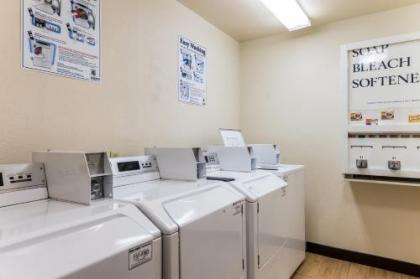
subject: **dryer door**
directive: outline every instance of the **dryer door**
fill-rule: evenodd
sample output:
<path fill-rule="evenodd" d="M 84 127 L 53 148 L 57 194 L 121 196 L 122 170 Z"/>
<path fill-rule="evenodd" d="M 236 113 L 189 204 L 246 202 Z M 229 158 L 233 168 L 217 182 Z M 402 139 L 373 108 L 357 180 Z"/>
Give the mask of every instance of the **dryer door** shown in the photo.
<path fill-rule="evenodd" d="M 287 202 L 286 204 L 287 186 L 264 196 L 259 199 L 258 204 L 259 209 L 258 216 L 258 249 L 259 253 L 258 268 L 262 268 L 266 264 L 279 253 L 281 249 L 283 249 L 287 239 Z"/>
<path fill-rule="evenodd" d="M 237 196 L 225 188 L 218 187 L 208 191 L 190 196 L 167 203 L 164 207 L 179 226 L 180 240 L 180 277 L 184 279 L 234 279 L 245 278 L 245 235 L 245 221 L 243 211 L 243 202 L 237 202 Z M 222 207 L 220 201 L 224 202 Z"/>

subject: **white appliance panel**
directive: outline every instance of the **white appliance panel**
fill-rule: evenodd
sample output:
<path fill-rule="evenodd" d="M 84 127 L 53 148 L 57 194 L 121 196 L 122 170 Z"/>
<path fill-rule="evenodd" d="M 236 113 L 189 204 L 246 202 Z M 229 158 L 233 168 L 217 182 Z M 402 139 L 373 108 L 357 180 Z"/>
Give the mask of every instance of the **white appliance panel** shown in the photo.
<path fill-rule="evenodd" d="M 270 194 L 260 198 L 258 202 L 259 211 L 258 218 L 258 247 L 259 261 L 258 265 L 260 269 L 266 264 L 284 247 L 287 240 L 288 231 L 287 208 L 287 203 L 286 199 L 287 193 L 287 187 L 283 187 L 283 188 Z"/>
<path fill-rule="evenodd" d="M 306 247 L 305 213 L 305 200 L 304 177 L 304 172 L 301 171 L 290 175 L 286 178 L 289 185 L 288 189 L 287 206 L 289 229 L 287 243 L 287 247 L 289 254 L 289 276 L 292 276 L 305 259 Z"/>
<path fill-rule="evenodd" d="M 132 278 L 157 279 L 161 278 L 161 258 L 159 233 L 156 237 L 150 229 L 151 223 L 133 206 L 116 204 L 111 202 L 89 207 L 45 200 L 1 209 L 0 216 L 7 221 L 4 225 L 0 226 L 0 278 Z"/>
<path fill-rule="evenodd" d="M 241 200 L 240 196 L 234 192 L 223 186 L 216 186 L 213 188 L 178 197 L 174 200 L 162 203 L 164 207 L 173 220 L 180 226 L 184 226 L 188 224 L 210 215 L 229 205 L 232 205 Z M 238 207 L 240 212 L 241 208 L 240 204 L 234 207 Z"/>
<path fill-rule="evenodd" d="M 288 228 L 288 237 L 286 247 L 287 247 L 289 276 L 292 276 L 305 259 L 306 247 L 306 236 L 305 213 L 305 189 L 304 166 L 300 165 L 290 165 L 280 164 L 277 170 L 272 172 L 287 181 L 288 185 L 287 202 Z"/>
<path fill-rule="evenodd" d="M 245 237 L 244 226 L 244 221 L 242 211 L 243 207 L 241 203 L 236 206 L 231 206 L 219 210 L 211 215 L 192 223 L 180 227 L 181 279 L 212 279 L 216 278 L 221 279 L 238 279 L 246 277 L 245 268 L 245 253 L 243 245 Z"/>

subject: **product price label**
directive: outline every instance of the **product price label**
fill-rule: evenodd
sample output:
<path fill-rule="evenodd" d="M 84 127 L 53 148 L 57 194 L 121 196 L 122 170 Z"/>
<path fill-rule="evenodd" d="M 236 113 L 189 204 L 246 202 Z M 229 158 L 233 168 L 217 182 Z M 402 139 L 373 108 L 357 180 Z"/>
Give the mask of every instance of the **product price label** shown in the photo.
<path fill-rule="evenodd" d="M 144 264 L 152 260 L 153 255 L 152 250 L 152 244 L 147 244 L 147 245 L 134 248 L 129 251 L 129 270 L 131 270 Z"/>

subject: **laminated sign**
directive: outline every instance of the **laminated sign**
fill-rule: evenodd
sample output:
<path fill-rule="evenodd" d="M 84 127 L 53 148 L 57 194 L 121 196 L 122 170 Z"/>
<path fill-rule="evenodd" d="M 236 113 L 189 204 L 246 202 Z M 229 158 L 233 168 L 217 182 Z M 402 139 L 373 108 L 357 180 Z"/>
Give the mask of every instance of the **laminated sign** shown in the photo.
<path fill-rule="evenodd" d="M 191 41 L 184 37 L 179 37 L 179 63 L 178 94 L 179 101 L 192 104 L 204 106 L 207 102 L 207 53 L 206 49 L 198 44 Z"/>
<path fill-rule="evenodd" d="M 419 123 L 418 116 L 420 113 L 420 40 L 409 40 L 407 41 L 384 43 L 356 49 L 352 49 L 347 53 L 348 65 L 348 70 L 349 114 L 350 114 L 349 121 L 351 126 L 385 126 L 408 125 Z"/>
<path fill-rule="evenodd" d="M 24 68 L 85 80 L 99 80 L 101 75 L 100 70 L 100 0 L 22 0 L 22 63 Z"/>

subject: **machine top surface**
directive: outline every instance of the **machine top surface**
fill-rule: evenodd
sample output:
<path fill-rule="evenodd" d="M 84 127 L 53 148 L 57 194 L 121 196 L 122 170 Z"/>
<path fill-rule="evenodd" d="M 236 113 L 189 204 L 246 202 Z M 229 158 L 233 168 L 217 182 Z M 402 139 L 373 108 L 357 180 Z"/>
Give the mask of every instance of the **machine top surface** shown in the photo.
<path fill-rule="evenodd" d="M 127 253 L 127 258 L 130 251 L 148 245 L 155 239 L 159 238 L 160 234 L 156 227 L 132 205 L 126 205 L 115 202 L 96 202 L 90 206 L 85 206 L 48 200 L 34 202 L 7 207 L 0 209 L 0 217 L 2 221 L 0 227 L 0 278 L 63 278 L 77 274 L 78 278 L 87 277 L 85 272 L 112 259 L 116 254 Z"/>
<path fill-rule="evenodd" d="M 263 169 L 270 172 L 280 177 L 284 177 L 289 175 L 300 171 L 304 169 L 304 166 L 302 165 L 294 165 L 282 164 L 278 164 L 272 169 Z"/>
<path fill-rule="evenodd" d="M 243 172 L 221 171 L 216 171 L 209 174 L 209 176 L 225 177 L 229 178 L 233 178 L 236 180 L 229 183 L 243 194 L 244 194 L 249 202 L 256 202 L 260 198 L 270 193 L 281 189 L 287 187 L 287 183 L 282 179 L 272 173 L 268 171 L 262 170 L 258 170 L 250 172 Z"/>
<path fill-rule="evenodd" d="M 95 222 L 113 217 L 122 213 L 129 212 L 134 208 L 137 214 L 127 214 L 130 218 L 144 229 L 144 231 L 156 237 L 160 235 L 159 230 L 142 214 L 134 207 L 125 203 L 113 201 L 98 201 L 89 206 L 51 200 L 43 200 L 1 208 L 0 209 L 0 220 L 2 220 L 0 227 L 0 253 L 2 247 L 39 236 L 51 234 L 53 232 L 62 231 L 66 229 L 79 226 L 82 224 Z"/>
<path fill-rule="evenodd" d="M 208 181 L 204 179 L 196 181 L 191 181 L 163 180 L 160 179 L 151 181 L 114 188 L 114 199 L 132 203 L 139 207 L 161 230 L 165 234 L 172 234 L 177 232 L 179 227 L 192 222 L 209 215 L 216 211 L 244 200 L 244 196 L 227 184 L 222 182 Z"/>

